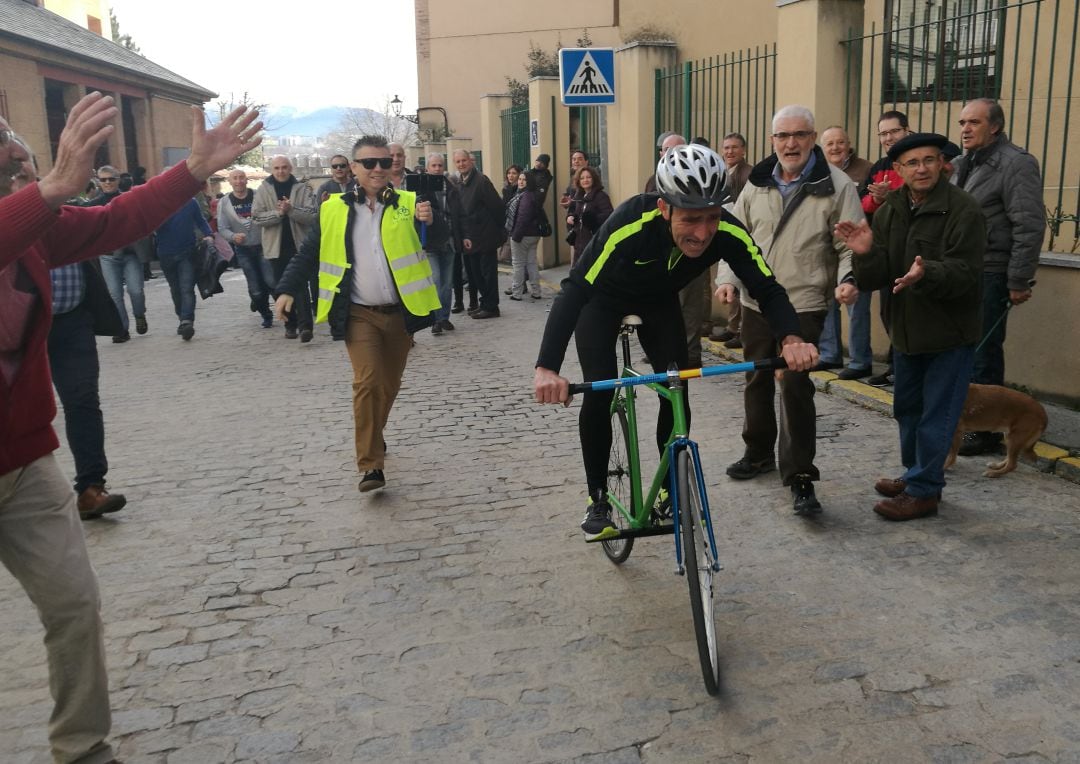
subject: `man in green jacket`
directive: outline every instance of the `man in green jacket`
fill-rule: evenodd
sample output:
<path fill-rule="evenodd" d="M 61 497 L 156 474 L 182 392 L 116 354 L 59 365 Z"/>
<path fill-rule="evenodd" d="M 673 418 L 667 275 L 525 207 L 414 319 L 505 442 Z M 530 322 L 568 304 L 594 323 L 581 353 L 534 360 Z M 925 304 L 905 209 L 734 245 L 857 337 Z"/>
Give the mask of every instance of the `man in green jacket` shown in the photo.
<path fill-rule="evenodd" d="M 904 185 L 889 193 L 874 217 L 872 229 L 864 222 L 840 222 L 834 231 L 852 250 L 856 285 L 844 284 L 836 289 L 838 301 L 851 304 L 861 290 L 892 289 L 886 321 L 894 347 L 894 414 L 899 426 L 902 463 L 906 469 L 901 477 L 878 479 L 874 489 L 886 498 L 876 504 L 873 511 L 889 520 L 909 520 L 936 513 L 944 483 L 944 463 L 964 405 L 980 332 L 980 286 L 987 231 L 978 201 L 946 180 L 942 152 L 948 138 L 934 133 L 914 133 L 895 143 L 887 152 Z"/>

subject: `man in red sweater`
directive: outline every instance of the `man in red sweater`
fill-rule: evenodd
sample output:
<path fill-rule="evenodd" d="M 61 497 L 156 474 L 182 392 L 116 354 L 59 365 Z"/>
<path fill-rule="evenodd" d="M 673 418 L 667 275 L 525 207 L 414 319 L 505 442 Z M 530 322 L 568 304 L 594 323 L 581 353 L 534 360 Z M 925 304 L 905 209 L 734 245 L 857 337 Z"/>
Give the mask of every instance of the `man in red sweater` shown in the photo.
<path fill-rule="evenodd" d="M 112 250 L 146 235 L 201 188 L 207 177 L 259 143 L 257 113 L 237 109 L 207 132 L 201 110 L 195 110 L 191 156 L 184 162 L 103 207 L 81 208 L 63 205 L 85 187 L 97 149 L 111 136 L 119 112 L 112 99 L 93 92 L 74 105 L 59 141 L 54 168 L 36 183 L 30 150 L 0 117 L 0 278 L 0 561 L 19 580 L 37 609 L 46 631 L 50 691 L 56 704 L 49 725 L 50 744 L 55 761 L 101 764 L 115 760 L 107 738 L 111 722 L 97 580 L 89 560 L 74 496 L 52 453 L 59 445 L 51 424 L 56 413 L 46 349 L 51 317 L 51 288 L 49 269 Z"/>

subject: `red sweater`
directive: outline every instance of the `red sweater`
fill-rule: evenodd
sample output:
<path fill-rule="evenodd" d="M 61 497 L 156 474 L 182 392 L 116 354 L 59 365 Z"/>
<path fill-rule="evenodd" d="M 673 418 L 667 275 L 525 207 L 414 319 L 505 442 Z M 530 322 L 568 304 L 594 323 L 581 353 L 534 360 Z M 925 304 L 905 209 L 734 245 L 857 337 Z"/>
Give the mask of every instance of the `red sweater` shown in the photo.
<path fill-rule="evenodd" d="M 23 343 L 24 353 L 13 380 L 0 373 L 0 476 L 19 469 L 52 452 L 60 445 L 51 424 L 56 412 L 47 355 L 47 338 L 51 322 L 51 287 L 49 271 L 53 267 L 86 259 L 114 250 L 148 234 L 201 188 L 183 163 L 118 197 L 107 206 L 85 208 L 65 206 L 55 213 L 45 204 L 36 183 L 0 199 L 0 270 L 19 267 L 33 281 L 39 295 Z"/>

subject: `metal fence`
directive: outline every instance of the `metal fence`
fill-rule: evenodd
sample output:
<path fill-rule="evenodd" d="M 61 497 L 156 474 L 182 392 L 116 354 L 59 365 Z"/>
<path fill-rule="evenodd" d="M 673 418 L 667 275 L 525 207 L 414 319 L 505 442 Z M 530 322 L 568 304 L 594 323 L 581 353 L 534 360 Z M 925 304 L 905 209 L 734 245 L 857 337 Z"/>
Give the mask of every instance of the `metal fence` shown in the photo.
<path fill-rule="evenodd" d="M 940 132 L 959 142 L 956 121 L 964 103 L 976 97 L 997 98 L 1005 112 L 1008 138 L 1034 154 L 1042 168 L 1048 227 L 1047 249 L 1075 252 L 1080 244 L 1080 156 L 1068 150 L 1077 132 L 1070 115 L 1076 68 L 1076 38 L 1080 13 L 1080 0 L 950 0 L 937 6 L 912 0 L 890 0 L 884 19 L 870 21 L 861 34 L 853 30 L 844 42 L 847 60 L 845 125 L 859 154 L 872 159 L 879 155 L 876 118 L 885 110 L 895 109 L 907 113 L 912 130 Z"/>
<path fill-rule="evenodd" d="M 570 150 L 579 149 L 585 151 L 589 158 L 590 165 L 604 173 L 601 141 L 601 121 L 600 110 L 605 107 L 570 107 Z"/>
<path fill-rule="evenodd" d="M 526 168 L 531 167 L 529 140 L 529 111 L 528 104 L 503 109 L 500 113 L 501 118 L 503 158 L 506 165 L 516 164 Z M 503 168 L 493 168 L 500 176 Z"/>
<path fill-rule="evenodd" d="M 724 135 L 735 131 L 747 137 L 747 160 L 754 162 L 772 152 L 769 137 L 771 117 L 776 107 L 776 43 L 771 43 L 656 70 L 655 101 L 655 131 L 657 135 L 668 130 L 679 132 L 689 140 L 699 136 L 708 139 L 713 147 L 718 149 Z"/>

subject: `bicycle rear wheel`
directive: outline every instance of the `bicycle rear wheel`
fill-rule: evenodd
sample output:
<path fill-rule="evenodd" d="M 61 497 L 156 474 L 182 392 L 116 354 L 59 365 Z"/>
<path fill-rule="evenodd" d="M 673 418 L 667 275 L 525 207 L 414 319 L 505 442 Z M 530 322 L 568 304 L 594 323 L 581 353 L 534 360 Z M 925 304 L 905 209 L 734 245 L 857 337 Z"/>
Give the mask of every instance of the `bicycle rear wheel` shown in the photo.
<path fill-rule="evenodd" d="M 696 475 L 689 450 L 684 448 L 677 455 L 678 506 L 683 553 L 698 651 L 705 687 L 710 695 L 718 695 L 720 669 L 713 604 L 713 574 Z"/>
<path fill-rule="evenodd" d="M 607 487 L 607 492 L 629 510 L 633 510 L 631 485 L 633 476 L 631 475 L 629 430 L 625 411 L 618 408 L 612 412 L 612 443 L 609 457 Z M 623 539 L 605 540 L 601 542 L 605 553 L 612 562 L 620 564 L 628 558 L 633 548 L 633 538 Z M 629 524 L 618 508 L 612 507 L 612 521 L 620 531 L 627 529 Z"/>

